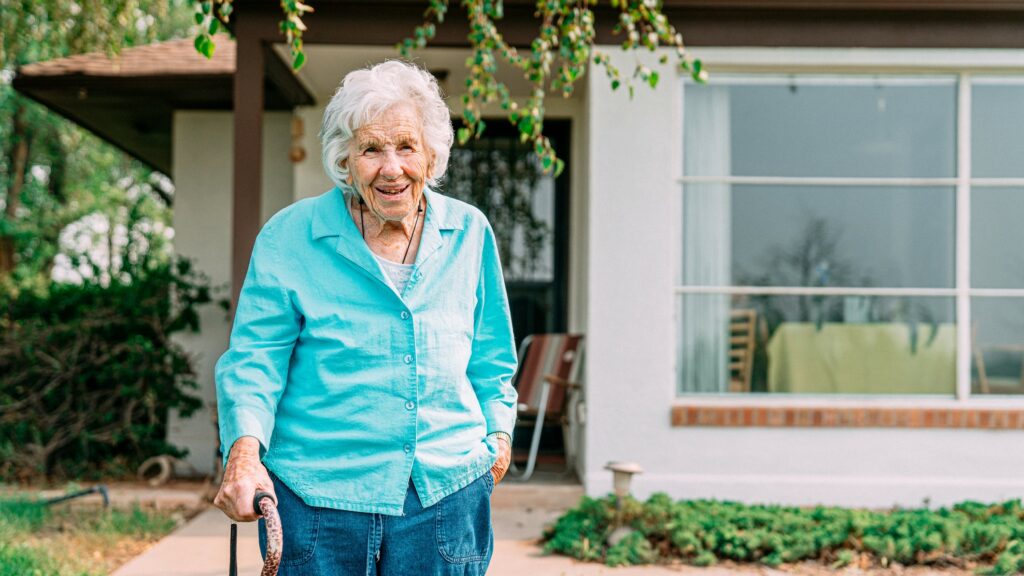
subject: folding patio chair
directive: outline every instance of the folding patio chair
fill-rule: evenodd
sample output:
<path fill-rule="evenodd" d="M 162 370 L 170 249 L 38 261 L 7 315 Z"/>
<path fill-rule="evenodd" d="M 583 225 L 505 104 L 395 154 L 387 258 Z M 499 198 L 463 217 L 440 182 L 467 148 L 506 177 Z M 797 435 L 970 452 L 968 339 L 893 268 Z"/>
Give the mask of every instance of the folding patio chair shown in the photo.
<path fill-rule="evenodd" d="M 531 477 L 535 468 L 542 430 L 545 424 L 558 423 L 562 425 L 565 440 L 567 468 L 571 468 L 576 454 L 569 454 L 575 445 L 570 424 L 574 420 L 567 417 L 566 410 L 571 405 L 570 396 L 576 395 L 580 390 L 584 337 L 580 334 L 556 334 L 532 334 L 525 338 L 519 348 L 520 368 L 516 376 L 515 385 L 519 395 L 518 413 L 521 420 L 534 420 L 529 453 L 524 471 L 520 472 L 515 464 L 511 464 L 509 477 L 523 482 Z"/>

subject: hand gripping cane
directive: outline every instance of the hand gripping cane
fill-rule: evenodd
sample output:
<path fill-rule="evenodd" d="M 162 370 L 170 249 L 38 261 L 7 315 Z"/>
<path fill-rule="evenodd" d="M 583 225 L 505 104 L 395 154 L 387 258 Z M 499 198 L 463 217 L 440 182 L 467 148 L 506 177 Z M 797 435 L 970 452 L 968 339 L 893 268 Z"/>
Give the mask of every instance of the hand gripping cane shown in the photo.
<path fill-rule="evenodd" d="M 283 549 L 283 534 L 280 519 L 275 502 L 269 493 L 262 491 L 256 491 L 253 502 L 253 508 L 256 513 L 264 518 L 266 533 L 266 554 L 263 568 L 259 576 L 277 576 Z M 229 576 L 237 576 L 237 524 L 231 523 L 230 556 Z"/>

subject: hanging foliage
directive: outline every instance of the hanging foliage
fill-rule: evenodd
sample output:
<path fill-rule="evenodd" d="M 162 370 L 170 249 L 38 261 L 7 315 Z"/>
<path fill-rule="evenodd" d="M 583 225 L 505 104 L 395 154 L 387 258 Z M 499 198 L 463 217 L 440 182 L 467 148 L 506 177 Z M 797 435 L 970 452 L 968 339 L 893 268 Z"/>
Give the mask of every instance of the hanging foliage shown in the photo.
<path fill-rule="evenodd" d="M 636 82 L 655 88 L 659 81 L 659 72 L 638 61 L 631 76 L 624 75 L 612 62 L 609 55 L 595 48 L 595 0 L 537 0 L 536 11 L 541 26 L 528 51 L 520 51 L 506 42 L 498 27 L 504 11 L 502 0 L 461 0 L 468 20 L 471 54 L 466 63 L 469 73 L 461 100 L 463 107 L 463 125 L 457 132 L 459 142 L 463 144 L 482 133 L 486 126 L 482 116 L 487 105 L 497 104 L 518 131 L 522 141 L 531 143 L 546 172 L 561 173 L 565 164 L 556 154 L 549 139 L 544 135 L 545 97 L 549 90 L 570 96 L 577 80 L 583 76 L 589 63 L 603 68 L 614 90 L 624 85 L 632 98 Z M 661 46 L 674 48 L 677 67 L 700 83 L 708 77 L 699 59 L 689 57 L 682 36 L 663 14 L 659 0 L 610 0 L 611 7 L 619 14 L 612 33 L 623 36 L 622 50 L 655 50 Z M 215 49 L 212 36 L 232 13 L 232 0 L 204 0 L 197 3 L 195 18 L 201 29 L 196 38 L 196 48 L 209 58 Z M 291 51 L 293 69 L 298 70 L 306 63 L 301 34 L 307 29 L 302 17 L 314 11 L 310 5 L 294 0 L 280 0 L 284 17 L 280 25 Z M 437 26 L 443 22 L 449 11 L 449 0 L 428 0 L 423 23 L 396 47 L 404 57 L 410 57 L 413 50 L 425 47 L 434 38 Z M 513 98 L 508 88 L 497 76 L 499 59 L 518 70 L 531 85 L 531 94 L 524 99 Z M 670 56 L 662 55 L 659 62 L 667 64 Z"/>

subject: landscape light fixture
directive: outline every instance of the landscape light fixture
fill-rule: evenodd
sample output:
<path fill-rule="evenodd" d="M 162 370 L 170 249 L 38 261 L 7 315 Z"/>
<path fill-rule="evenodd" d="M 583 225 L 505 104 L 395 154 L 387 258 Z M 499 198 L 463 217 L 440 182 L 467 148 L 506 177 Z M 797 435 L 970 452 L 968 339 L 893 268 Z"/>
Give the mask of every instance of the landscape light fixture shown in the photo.
<path fill-rule="evenodd" d="M 642 473 L 643 469 L 636 462 L 618 462 L 614 461 L 607 464 L 604 468 L 613 472 L 613 490 L 620 500 L 630 493 L 630 486 L 633 475 Z"/>
<path fill-rule="evenodd" d="M 606 464 L 605 469 L 613 471 L 613 489 L 616 495 L 616 516 L 615 521 L 616 527 L 608 537 L 608 545 L 614 546 L 634 532 L 631 528 L 622 525 L 622 503 L 624 498 L 630 494 L 630 486 L 633 475 L 644 472 L 638 463 L 630 462 L 613 462 Z"/>

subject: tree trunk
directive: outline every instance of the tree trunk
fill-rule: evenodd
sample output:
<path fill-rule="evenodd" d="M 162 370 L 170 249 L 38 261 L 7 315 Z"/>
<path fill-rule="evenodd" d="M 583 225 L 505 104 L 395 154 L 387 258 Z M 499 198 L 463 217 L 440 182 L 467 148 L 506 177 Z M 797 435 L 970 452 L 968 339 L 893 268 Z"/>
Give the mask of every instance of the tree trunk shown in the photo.
<path fill-rule="evenodd" d="M 8 164 L 10 168 L 10 182 L 7 193 L 4 217 L 8 224 L 13 224 L 20 202 L 20 196 L 24 183 L 28 160 L 29 144 L 23 114 L 23 108 L 19 105 L 14 115 L 14 119 L 12 139 L 14 145 L 11 154 L 11 158 Z M 0 233 L 0 277 L 9 276 L 13 270 L 15 263 L 14 238 L 10 235 Z"/>

